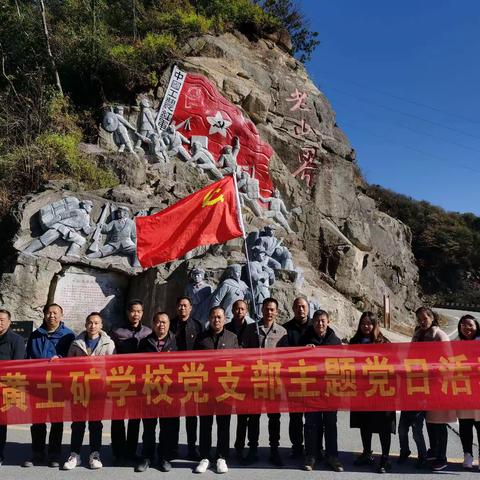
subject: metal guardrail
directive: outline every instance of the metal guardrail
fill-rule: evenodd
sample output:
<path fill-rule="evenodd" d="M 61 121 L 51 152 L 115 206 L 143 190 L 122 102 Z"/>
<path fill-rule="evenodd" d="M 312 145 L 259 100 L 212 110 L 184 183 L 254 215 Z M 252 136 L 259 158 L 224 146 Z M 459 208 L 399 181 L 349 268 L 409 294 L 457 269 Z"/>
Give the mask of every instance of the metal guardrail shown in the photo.
<path fill-rule="evenodd" d="M 458 310 L 475 311 L 479 311 L 480 313 L 480 304 L 469 304 L 465 303 L 449 302 L 445 302 L 443 303 L 439 303 L 434 305 L 434 308 L 438 308 L 453 309 Z"/>

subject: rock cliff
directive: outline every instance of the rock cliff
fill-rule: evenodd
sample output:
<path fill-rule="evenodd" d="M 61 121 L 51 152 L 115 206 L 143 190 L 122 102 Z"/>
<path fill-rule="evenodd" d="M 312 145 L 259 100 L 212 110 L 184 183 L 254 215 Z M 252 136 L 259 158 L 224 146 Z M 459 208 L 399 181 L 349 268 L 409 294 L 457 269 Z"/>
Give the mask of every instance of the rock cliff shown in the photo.
<path fill-rule="evenodd" d="M 412 312 L 418 305 L 418 273 L 410 246 L 411 236 L 408 228 L 399 221 L 379 211 L 373 200 L 364 194 L 364 183 L 355 160 L 355 152 L 337 124 L 335 114 L 328 101 L 312 82 L 301 64 L 270 40 L 251 41 L 239 34 L 228 34 L 191 39 L 184 49 L 184 56 L 176 62 L 184 71 L 205 76 L 227 100 L 238 107 L 255 126 L 262 140 L 273 148 L 267 173 L 273 187 L 279 191 L 289 213 L 290 233 L 278 224 L 276 235 L 291 252 L 296 270 L 303 272 L 303 285 L 291 269 L 276 269 L 271 294 L 280 300 L 282 322 L 291 316 L 291 302 L 300 294 L 316 299 L 323 308 L 331 312 L 334 324 L 342 335 L 349 335 L 362 310 L 382 311 L 384 294 L 390 298 L 393 328 L 406 329 L 413 320 Z M 189 270 L 195 265 L 204 269 L 208 280 L 213 286 L 217 284 L 224 269 L 231 263 L 244 263 L 243 242 L 239 239 L 220 246 L 199 249 L 182 259 L 147 270 L 133 266 L 126 255 L 119 255 L 103 258 L 73 257 L 66 254 L 66 239 L 55 242 L 34 254 L 24 252 L 30 243 L 42 233 L 38 223 L 38 212 L 44 206 L 72 196 L 92 202 L 91 219 L 99 220 L 107 202 L 114 208 L 126 205 L 133 214 L 154 213 L 211 182 L 212 178 L 191 164 L 177 158 L 166 164 L 151 163 L 146 156 L 114 152 L 111 136 L 102 129 L 98 146 L 84 144 L 83 149 L 98 162 L 115 169 L 123 184 L 113 189 L 91 192 L 69 192 L 65 185 L 51 183 L 43 192 L 26 197 L 13 213 L 19 228 L 12 243 L 18 255 L 13 255 L 9 270 L 3 274 L 0 287 L 1 303 L 14 312 L 17 319 L 38 321 L 43 303 L 67 296 L 71 302 L 81 302 L 85 311 L 89 309 L 88 295 L 97 295 L 103 299 L 100 307 L 109 312 L 110 324 L 120 323 L 124 299 L 139 297 L 145 301 L 147 318 L 158 309 L 172 311 L 176 296 L 183 292 Z M 248 233 L 260 229 L 269 222 L 246 206 L 243 213 Z M 147 95 L 156 109 L 164 95 L 171 73 L 169 68 L 162 80 L 162 88 Z M 125 117 L 132 124 L 138 121 L 140 107 L 126 107 Z M 268 182 L 261 185 L 263 197 L 268 196 Z M 89 243 L 93 233 L 84 233 Z M 80 329 L 81 314 L 75 326 Z"/>

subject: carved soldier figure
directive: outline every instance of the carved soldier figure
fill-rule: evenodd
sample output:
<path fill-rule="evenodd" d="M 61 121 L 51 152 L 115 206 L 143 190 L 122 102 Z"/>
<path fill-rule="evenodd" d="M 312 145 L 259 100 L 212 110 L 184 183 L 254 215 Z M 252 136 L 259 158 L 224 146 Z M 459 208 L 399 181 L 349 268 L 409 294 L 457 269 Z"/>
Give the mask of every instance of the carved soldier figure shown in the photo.
<path fill-rule="evenodd" d="M 238 137 L 234 137 L 232 146 L 228 145 L 224 147 L 221 155 L 218 160 L 218 166 L 221 170 L 224 175 L 228 175 L 233 173 L 238 174 L 237 169 L 237 157 L 240 150 L 240 141 Z"/>
<path fill-rule="evenodd" d="M 118 121 L 117 129 L 113 131 L 113 139 L 118 148 L 118 152 L 124 152 L 126 148 L 129 153 L 134 153 L 132 142 L 128 133 L 128 129 L 133 130 L 131 131 L 136 132 L 135 127 L 130 124 L 123 116 L 124 110 L 124 106 L 117 106 L 114 110 L 114 114 Z"/>
<path fill-rule="evenodd" d="M 273 252 L 272 258 L 278 262 L 279 262 L 281 268 L 285 270 L 296 271 L 298 270 L 294 266 L 292 255 L 286 246 L 278 245 L 275 249 L 274 254 Z"/>
<path fill-rule="evenodd" d="M 239 176 L 238 187 L 240 198 L 252 211 L 256 215 L 260 217 L 262 216 L 262 211 L 258 201 L 261 198 L 260 193 L 259 181 L 255 178 L 250 176 L 248 172 L 244 171 L 241 171 Z"/>
<path fill-rule="evenodd" d="M 190 145 L 190 140 L 188 139 L 175 129 L 175 125 L 170 125 L 162 134 L 162 138 L 164 142 L 167 147 L 168 155 L 173 156 L 177 155 L 181 160 L 186 161 L 190 160 L 191 156 L 188 152 L 183 145 L 184 144 Z"/>
<path fill-rule="evenodd" d="M 193 162 L 201 169 L 206 172 L 211 172 L 215 179 L 220 179 L 224 177 L 221 171 L 216 167 L 215 163 L 214 158 L 207 148 L 203 147 L 200 142 L 194 141 L 192 144 L 192 157 L 187 163 Z"/>
<path fill-rule="evenodd" d="M 142 141 L 141 136 L 149 138 L 156 132 L 155 122 L 150 103 L 147 99 L 143 98 L 140 103 L 140 114 L 138 120 L 139 130 L 139 134 L 138 139 L 135 145 L 135 149 L 141 149 Z"/>
<path fill-rule="evenodd" d="M 212 288 L 205 280 L 205 271 L 200 268 L 193 268 L 189 275 L 190 282 L 187 284 L 185 294 L 192 300 L 192 316 L 202 322 L 207 321 L 209 309 L 209 300 L 212 292 Z"/>
<path fill-rule="evenodd" d="M 274 271 L 268 264 L 268 260 L 264 249 L 259 246 L 252 247 L 253 260 L 250 264 L 251 275 L 255 290 L 255 297 L 254 301 L 256 314 L 259 319 L 261 316 L 261 310 L 263 301 L 270 296 L 270 286 L 274 284 L 275 278 Z"/>
<path fill-rule="evenodd" d="M 246 299 L 249 295 L 249 290 L 247 284 L 241 280 L 241 265 L 237 264 L 233 264 L 228 267 L 223 275 L 223 279 L 212 295 L 210 302 L 210 308 L 217 306 L 221 306 L 225 311 L 228 319 L 231 319 L 233 315 L 232 310 L 233 303 L 237 300 L 241 300 Z"/>
<path fill-rule="evenodd" d="M 81 234 L 82 232 L 86 235 L 90 234 L 93 229 L 90 224 L 90 214 L 93 205 L 92 202 L 87 200 L 79 202 L 77 198 L 73 197 L 69 197 L 57 202 L 55 202 L 44 207 L 39 212 L 41 224 L 46 231 L 38 238 L 32 241 L 24 251 L 26 253 L 33 253 L 51 244 L 60 238 L 71 243 L 66 255 L 74 257 L 80 257 L 80 250 L 86 242 L 86 238 Z"/>
<path fill-rule="evenodd" d="M 271 218 L 276 221 L 287 230 L 287 232 L 291 234 L 294 233 L 290 227 L 287 220 L 289 213 L 283 201 L 280 197 L 280 193 L 276 188 L 273 192 L 273 196 L 269 198 L 262 198 L 262 201 L 269 204 L 268 211 L 264 213 L 267 218 Z"/>
<path fill-rule="evenodd" d="M 126 254 L 131 256 L 131 262 L 133 266 L 140 266 L 136 254 L 136 230 L 135 221 L 129 218 L 130 212 L 129 207 L 120 206 L 117 210 L 117 218 L 102 227 L 102 233 L 108 234 L 108 242 L 100 248 L 98 252 L 94 252 L 88 255 L 88 258 L 100 258 L 116 254 Z"/>

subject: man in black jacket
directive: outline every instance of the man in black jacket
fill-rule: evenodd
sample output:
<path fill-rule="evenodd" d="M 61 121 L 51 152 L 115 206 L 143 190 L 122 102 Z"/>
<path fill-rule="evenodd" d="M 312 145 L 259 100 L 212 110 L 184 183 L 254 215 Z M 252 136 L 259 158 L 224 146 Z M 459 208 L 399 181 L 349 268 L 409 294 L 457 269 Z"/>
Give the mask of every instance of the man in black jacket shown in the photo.
<path fill-rule="evenodd" d="M 299 346 L 300 339 L 311 323 L 309 320 L 309 305 L 306 297 L 297 297 L 293 303 L 294 318 L 284 324 L 284 328 L 287 330 L 289 347 Z M 289 415 L 289 435 L 292 446 L 291 458 L 299 458 L 303 453 L 303 412 L 291 412 Z"/>
<path fill-rule="evenodd" d="M 243 347 L 243 339 L 246 328 L 248 324 L 254 323 L 254 321 L 248 317 L 248 303 L 244 300 L 238 300 L 233 303 L 232 310 L 233 316 L 230 322 L 226 323 L 225 328 L 233 333 L 237 336 L 239 347 Z M 250 448 L 255 440 L 252 430 L 247 428 L 250 420 L 251 415 L 245 414 L 241 414 L 237 416 L 237 422 L 236 437 L 234 446 L 239 460 L 244 461 L 243 452 L 245 445 L 245 440 L 248 429 L 249 443 Z"/>
<path fill-rule="evenodd" d="M 191 299 L 188 296 L 178 297 L 176 303 L 176 316 L 171 320 L 170 329 L 175 336 L 178 351 L 184 351 L 193 350 L 197 336 L 203 331 L 201 323 L 195 319 L 191 317 L 192 307 Z M 200 454 L 196 446 L 197 438 L 197 427 L 198 423 L 196 415 L 189 417 L 185 417 L 186 428 L 188 449 L 188 454 L 187 459 L 195 461 L 200 461 Z M 179 422 L 177 429 L 172 435 L 172 442 L 175 444 L 174 449 L 178 452 Z"/>
<path fill-rule="evenodd" d="M 343 472 L 343 467 L 338 458 L 337 431 L 337 411 L 331 411 L 329 412 L 307 412 L 305 415 L 305 458 L 304 469 L 310 471 L 314 468 L 316 457 L 318 454 L 318 440 L 319 432 L 324 431 L 325 437 L 326 462 L 329 467 L 338 472 Z M 329 326 L 329 314 L 323 310 L 317 310 L 314 315 L 312 321 L 312 325 L 308 328 L 300 339 L 298 344 L 316 348 L 329 345 L 341 345 L 341 341 Z"/>
<path fill-rule="evenodd" d="M 112 331 L 111 337 L 114 341 L 117 354 L 137 353 L 140 341 L 149 335 L 152 331 L 149 327 L 142 325 L 143 311 L 143 302 L 136 299 L 130 301 L 127 306 L 127 321 L 125 325 Z M 111 425 L 112 449 L 115 465 L 122 465 L 127 458 L 135 462 L 138 461 L 137 455 L 137 451 L 140 423 L 140 419 L 129 419 L 126 432 L 124 420 L 112 420 Z"/>
<path fill-rule="evenodd" d="M 178 417 L 172 418 L 153 418 L 143 419 L 143 426 L 144 430 L 143 435 L 142 457 L 135 469 L 136 472 L 145 472 L 153 462 L 155 457 L 156 427 L 158 422 L 160 427 L 159 440 L 157 448 L 158 466 L 161 471 L 166 472 L 170 471 L 172 467 L 170 462 L 177 452 L 173 451 L 174 446 L 171 441 L 172 433 L 178 430 Z M 177 350 L 176 342 L 174 334 L 169 330 L 170 324 L 170 320 L 168 316 L 165 312 L 157 312 L 152 321 L 152 333 L 140 341 L 138 351 L 146 353 L 159 353 L 175 351 Z"/>
<path fill-rule="evenodd" d="M 209 315 L 209 326 L 207 330 L 198 336 L 195 345 L 195 350 L 209 350 L 232 349 L 238 348 L 237 336 L 224 328 L 225 322 L 225 312 L 223 308 L 218 306 L 211 309 Z M 216 473 L 226 473 L 228 469 L 226 462 L 229 452 L 230 426 L 230 421 L 231 415 L 216 415 L 217 431 Z M 200 451 L 201 459 L 195 469 L 195 473 L 204 473 L 208 468 L 210 464 L 210 453 L 212 441 L 212 437 L 213 415 L 200 417 Z"/>
<path fill-rule="evenodd" d="M 15 333 L 10 329 L 11 323 L 11 315 L 9 311 L 4 309 L 0 309 L 0 360 L 17 360 L 24 359 L 25 355 L 25 344 L 23 338 L 19 335 Z M 4 460 L 4 448 L 6 443 L 7 427 L 6 425 L 0 425 L 0 466 Z"/>

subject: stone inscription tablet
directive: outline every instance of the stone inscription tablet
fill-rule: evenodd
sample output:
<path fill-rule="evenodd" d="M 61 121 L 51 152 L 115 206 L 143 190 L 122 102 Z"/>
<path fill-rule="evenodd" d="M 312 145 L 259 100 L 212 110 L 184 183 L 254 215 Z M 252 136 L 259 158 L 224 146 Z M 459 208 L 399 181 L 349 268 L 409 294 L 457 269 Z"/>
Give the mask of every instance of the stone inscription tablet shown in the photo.
<path fill-rule="evenodd" d="M 93 311 L 97 311 L 101 313 L 104 320 L 104 329 L 107 330 L 122 323 L 124 315 L 125 296 L 128 285 L 128 279 L 121 274 L 109 272 L 101 272 L 90 269 L 82 269 L 75 267 L 68 267 L 58 277 L 53 300 L 64 308 L 64 317 L 66 324 L 76 332 L 83 331 L 86 316 Z"/>

